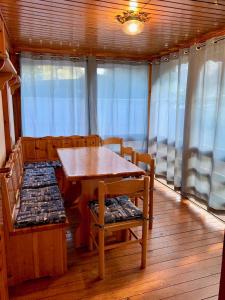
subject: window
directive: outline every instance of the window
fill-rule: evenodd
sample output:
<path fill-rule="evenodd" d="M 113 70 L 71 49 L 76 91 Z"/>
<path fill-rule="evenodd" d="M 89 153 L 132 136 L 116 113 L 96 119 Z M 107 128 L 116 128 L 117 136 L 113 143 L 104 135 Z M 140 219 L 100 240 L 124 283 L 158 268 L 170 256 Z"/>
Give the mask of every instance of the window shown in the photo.
<path fill-rule="evenodd" d="M 88 134 L 88 109 L 86 91 L 86 62 L 69 59 L 59 59 L 57 58 L 22 56 L 21 61 L 22 87 L 22 128 L 24 136 L 40 137 L 49 135 L 54 136 L 64 135 L 64 136 L 77 134 L 82 135 Z"/>
<path fill-rule="evenodd" d="M 145 151 L 147 146 L 148 111 L 148 65 L 108 63 L 99 63 L 97 69 L 97 115 L 98 131 L 101 137 L 105 138 L 111 136 L 118 136 L 123 138 L 129 144 L 139 150 Z"/>

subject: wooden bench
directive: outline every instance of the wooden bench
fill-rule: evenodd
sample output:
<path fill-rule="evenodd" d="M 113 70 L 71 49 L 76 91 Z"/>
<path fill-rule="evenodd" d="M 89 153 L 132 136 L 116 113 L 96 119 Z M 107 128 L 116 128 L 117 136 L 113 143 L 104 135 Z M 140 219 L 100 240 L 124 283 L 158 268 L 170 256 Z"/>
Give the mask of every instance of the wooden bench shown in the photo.
<path fill-rule="evenodd" d="M 52 160 L 58 159 L 56 149 L 60 147 L 99 146 L 101 143 L 99 136 L 82 137 L 74 136 L 72 137 L 60 137 L 30 138 L 20 138 L 18 141 L 5 166 L 6 172 L 0 174 L 1 193 L 2 197 L 6 247 L 7 259 L 8 279 L 9 285 L 14 285 L 26 280 L 48 276 L 55 276 L 60 275 L 66 272 L 67 268 L 66 231 L 67 222 L 54 224 L 44 224 L 37 226 L 33 226 L 22 228 L 16 228 L 15 223 L 20 204 L 20 192 L 24 171 L 24 162 L 28 162 Z"/>
<path fill-rule="evenodd" d="M 10 172 L 1 175 L 1 185 L 3 204 L 3 210 L 5 229 L 5 233 L 7 260 L 8 277 L 9 285 L 13 285 L 26 280 L 36 278 L 47 276 L 54 276 L 63 274 L 67 269 L 66 240 L 66 223 L 52 224 L 48 224 L 23 228 L 15 228 L 15 223 L 20 204 L 20 191 L 23 175 L 23 156 L 21 150 L 21 141 L 19 141 L 10 157 L 9 161 L 6 165 L 10 170 Z"/>

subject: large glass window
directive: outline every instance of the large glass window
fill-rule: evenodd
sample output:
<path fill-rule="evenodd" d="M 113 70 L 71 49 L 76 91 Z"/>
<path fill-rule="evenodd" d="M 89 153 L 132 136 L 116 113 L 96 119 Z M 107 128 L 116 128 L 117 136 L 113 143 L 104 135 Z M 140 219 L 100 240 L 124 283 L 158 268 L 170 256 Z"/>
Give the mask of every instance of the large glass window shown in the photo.
<path fill-rule="evenodd" d="M 168 182 L 172 183 L 178 188 L 180 188 L 182 183 L 182 162 L 183 140 L 186 96 L 186 91 L 188 72 L 188 54 L 180 53 L 179 57 L 166 57 L 152 67 L 152 84 L 150 126 L 150 144 L 149 151 L 156 159 L 156 174 L 165 177 Z"/>
<path fill-rule="evenodd" d="M 78 134 L 83 135 L 88 134 L 88 109 L 86 91 L 86 62 L 82 61 L 77 61 L 69 58 L 67 59 L 45 57 L 34 57 L 27 55 L 22 55 L 21 60 L 22 90 L 22 130 L 24 136 L 40 137 L 49 135 L 54 136 L 65 135 L 73 135 Z"/>
<path fill-rule="evenodd" d="M 121 137 L 137 150 L 146 150 L 147 145 L 148 111 L 148 65 L 137 64 L 99 63 L 97 69 L 97 113 L 98 133 L 104 138 L 111 136 L 117 136 Z"/>

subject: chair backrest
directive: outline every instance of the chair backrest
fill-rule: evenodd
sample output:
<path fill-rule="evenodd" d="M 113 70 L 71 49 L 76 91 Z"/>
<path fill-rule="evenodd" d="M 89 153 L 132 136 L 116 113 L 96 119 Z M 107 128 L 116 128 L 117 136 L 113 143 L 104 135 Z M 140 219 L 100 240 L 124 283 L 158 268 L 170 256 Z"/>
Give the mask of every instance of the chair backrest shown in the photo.
<path fill-rule="evenodd" d="M 153 195 L 152 192 L 153 194 L 154 181 L 155 165 L 155 161 L 150 154 L 146 153 L 142 153 L 138 152 L 136 154 L 136 163 L 137 167 L 140 163 L 142 163 L 149 167 L 149 170 L 147 170 L 147 174 L 150 176 L 150 188 L 151 192 L 150 196 L 152 199 Z M 150 200 L 151 202 L 151 199 Z"/>
<path fill-rule="evenodd" d="M 121 152 L 121 156 L 125 158 L 128 157 L 129 157 L 129 160 L 133 163 L 135 164 L 136 162 L 136 153 L 132 147 L 123 147 L 122 145 Z"/>
<path fill-rule="evenodd" d="M 149 174 L 154 176 L 155 161 L 150 154 L 146 153 L 144 153 L 136 152 L 136 165 L 139 165 L 140 163 L 144 164 L 149 167 Z"/>
<path fill-rule="evenodd" d="M 120 145 L 120 155 L 122 154 L 121 150 L 122 151 L 123 144 L 123 140 L 122 138 L 114 137 L 110 137 L 108 138 L 107 138 L 103 140 L 102 141 L 102 145 Z"/>
<path fill-rule="evenodd" d="M 130 197 L 137 197 L 142 196 L 143 198 L 143 217 L 147 218 L 148 214 L 149 196 L 149 176 L 145 176 L 139 179 L 127 179 L 110 183 L 105 183 L 104 181 L 100 181 L 98 185 L 98 190 L 99 212 L 99 223 L 100 225 L 104 225 L 104 218 L 105 200 L 106 196 L 115 196 L 126 195 Z"/>

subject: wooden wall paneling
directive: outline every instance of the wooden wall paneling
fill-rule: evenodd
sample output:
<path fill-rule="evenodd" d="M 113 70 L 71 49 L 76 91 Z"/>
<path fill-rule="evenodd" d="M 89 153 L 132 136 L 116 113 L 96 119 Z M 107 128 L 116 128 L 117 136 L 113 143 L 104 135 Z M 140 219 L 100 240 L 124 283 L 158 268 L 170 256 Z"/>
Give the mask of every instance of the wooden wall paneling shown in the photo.
<path fill-rule="evenodd" d="M 63 148 L 68 148 L 73 147 L 73 138 L 71 137 L 62 137 L 62 144 Z"/>
<path fill-rule="evenodd" d="M 48 144 L 48 159 L 53 160 L 57 160 L 58 158 L 57 152 L 56 149 L 59 148 L 63 147 L 63 138 L 61 137 L 49 137 Z"/>
<path fill-rule="evenodd" d="M 126 35 L 122 32 L 121 25 L 115 20 L 115 16 L 130 8 L 129 7 L 129 1 L 125 0 L 115 1 L 117 0 L 83 0 L 75 1 L 57 0 L 53 3 L 50 1 L 44 1 L 36 0 L 31 2 L 26 0 L 11 1 L 7 0 L 2 0 L 1 5 L 2 13 L 10 36 L 17 50 L 43 51 L 48 53 L 60 51 L 78 55 L 86 55 L 90 54 L 107 57 L 111 56 L 120 57 L 124 57 L 132 59 L 148 59 L 162 51 L 183 45 L 194 39 L 197 39 L 203 35 L 212 31 L 224 29 L 225 25 L 225 11 L 223 2 L 219 1 L 183 1 L 171 0 L 161 1 L 157 0 L 147 1 L 142 0 L 138 1 L 138 8 L 150 14 L 150 19 L 145 25 L 144 31 L 140 35 L 133 37 Z"/>
<path fill-rule="evenodd" d="M 9 113 L 8 96 L 8 92 L 7 85 L 5 85 L 2 91 L 2 103 L 3 111 L 4 125 L 5 137 L 6 153 L 7 157 L 8 157 L 12 149 L 12 141 L 10 131 L 10 120 Z"/>
<path fill-rule="evenodd" d="M 19 56 L 15 54 L 11 54 L 11 58 L 12 62 L 16 69 L 18 74 L 17 76 L 14 76 L 13 81 L 13 86 L 10 86 L 12 94 L 13 100 L 14 121 L 15 133 L 16 142 L 22 135 L 22 129 L 21 110 L 21 101 L 20 86 L 21 80 L 19 76 L 20 74 L 20 65 Z"/>
<path fill-rule="evenodd" d="M 85 139 L 86 138 L 82 137 L 77 138 L 75 135 L 73 138 L 73 147 L 84 147 L 85 145 Z"/>
<path fill-rule="evenodd" d="M 6 44 L 5 39 L 5 27 L 3 22 L 0 16 L 0 55 L 1 57 L 5 55 Z"/>
<path fill-rule="evenodd" d="M 16 141 L 17 140 L 22 136 L 22 127 L 21 110 L 21 104 L 20 89 L 18 89 L 14 92 L 13 97 L 13 103 L 14 119 L 15 137 Z"/>
<path fill-rule="evenodd" d="M 33 138 L 27 137 L 23 137 L 22 140 L 23 156 L 24 163 L 26 161 L 35 161 L 36 159 L 36 150 L 35 152 L 36 140 Z"/>
<path fill-rule="evenodd" d="M 49 138 L 47 137 L 43 137 L 45 138 L 37 138 L 35 141 L 36 160 L 38 161 L 39 160 L 41 161 L 49 159 L 48 158 L 48 142 Z"/>

